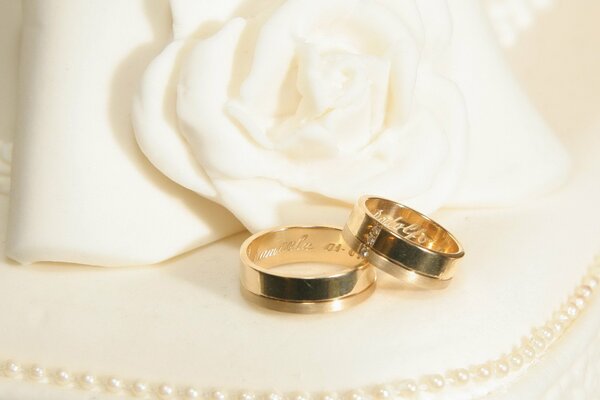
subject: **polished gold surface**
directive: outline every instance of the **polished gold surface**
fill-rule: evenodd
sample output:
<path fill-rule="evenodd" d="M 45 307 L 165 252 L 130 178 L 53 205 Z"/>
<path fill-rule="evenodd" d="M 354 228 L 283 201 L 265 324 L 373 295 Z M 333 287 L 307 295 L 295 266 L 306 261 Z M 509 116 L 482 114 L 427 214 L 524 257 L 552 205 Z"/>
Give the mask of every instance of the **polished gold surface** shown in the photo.
<path fill-rule="evenodd" d="M 244 297 L 258 305 L 279 311 L 302 313 L 328 312 L 342 310 L 363 300 L 371 294 L 375 286 L 376 272 L 365 260 L 348 246 L 342 238 L 340 229 L 326 226 L 308 226 L 306 227 L 284 227 L 258 233 L 247 239 L 242 245 L 240 254 L 241 260 L 241 284 Z M 310 267 L 301 268 L 295 273 L 280 267 L 286 264 L 311 263 Z M 340 266 L 332 272 L 326 264 Z"/>
<path fill-rule="evenodd" d="M 443 227 L 424 215 L 410 208 L 383 198 L 364 196 L 359 199 L 352 212 L 343 231 L 344 240 L 357 252 L 363 256 L 373 265 L 398 278 L 424 288 L 445 288 L 454 275 L 457 261 L 464 256 L 464 251 L 458 241 Z"/>

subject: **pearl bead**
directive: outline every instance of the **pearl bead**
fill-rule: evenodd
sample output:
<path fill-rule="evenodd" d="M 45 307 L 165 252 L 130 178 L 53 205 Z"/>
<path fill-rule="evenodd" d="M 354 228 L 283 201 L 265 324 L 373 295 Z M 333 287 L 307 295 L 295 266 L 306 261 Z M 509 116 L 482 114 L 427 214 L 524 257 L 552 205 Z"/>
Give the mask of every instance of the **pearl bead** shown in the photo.
<path fill-rule="evenodd" d="M 519 350 L 514 350 L 508 357 L 508 359 L 510 367 L 516 370 L 520 369 L 523 365 L 525 360 L 524 359 L 522 355 L 517 351 Z"/>
<path fill-rule="evenodd" d="M 164 383 L 157 388 L 157 394 L 162 398 L 167 398 L 171 397 L 174 393 L 175 391 L 173 387 Z"/>
<path fill-rule="evenodd" d="M 590 289 L 595 290 L 598 286 L 600 282 L 599 282 L 598 278 L 597 278 L 593 276 L 585 276 L 582 283 L 590 288 Z"/>
<path fill-rule="evenodd" d="M 465 384 L 469 381 L 470 377 L 469 371 L 461 368 L 462 369 L 457 369 L 449 371 L 447 374 L 447 381 L 452 384 L 455 385 L 461 385 Z"/>
<path fill-rule="evenodd" d="M 544 339 L 538 336 L 533 335 L 529 339 L 525 339 L 524 342 L 529 344 L 535 349 L 536 353 L 540 352 L 546 348 L 546 343 Z"/>
<path fill-rule="evenodd" d="M 571 299 L 571 302 L 580 310 L 581 310 L 585 307 L 586 303 L 586 299 L 584 297 L 577 295 Z"/>
<path fill-rule="evenodd" d="M 283 396 L 280 393 L 272 392 L 268 394 L 267 397 L 268 400 L 283 400 Z"/>
<path fill-rule="evenodd" d="M 143 396 L 147 394 L 149 390 L 149 388 L 147 384 L 143 382 L 139 381 L 132 383 L 130 390 L 135 396 Z"/>
<path fill-rule="evenodd" d="M 15 378 L 19 377 L 22 373 L 22 367 L 18 364 L 16 362 L 10 361 L 6 361 L 8 362 L 5 362 L 2 369 L 5 376 L 9 378 Z"/>
<path fill-rule="evenodd" d="M 95 387 L 98 383 L 96 377 L 90 374 L 85 374 L 80 377 L 79 381 L 79 385 L 84 389 L 89 390 Z"/>
<path fill-rule="evenodd" d="M 580 296 L 586 299 L 590 298 L 593 293 L 592 288 L 586 285 L 582 285 L 578 286 L 575 293 L 579 296 Z"/>
<path fill-rule="evenodd" d="M 554 320 L 555 320 L 564 324 L 567 325 L 571 322 L 571 319 L 564 309 L 564 307 L 559 311 L 554 314 Z"/>
<path fill-rule="evenodd" d="M 107 379 L 106 384 L 106 388 L 109 392 L 113 392 L 113 393 L 121 391 L 123 388 L 123 382 L 119 379 L 115 377 L 111 377 Z"/>
<path fill-rule="evenodd" d="M 226 400 L 227 397 L 225 393 L 220 391 L 214 391 L 211 396 L 213 400 Z"/>
<path fill-rule="evenodd" d="M 520 348 L 520 352 L 524 358 L 524 359 L 528 361 L 532 361 L 535 357 L 536 355 L 535 349 L 529 344 L 523 344 Z"/>
<path fill-rule="evenodd" d="M 338 400 L 338 396 L 337 393 L 328 391 L 324 391 L 326 392 L 321 392 L 315 395 L 315 399 L 322 400 Z"/>
<path fill-rule="evenodd" d="M 548 342 L 552 341 L 555 337 L 553 330 L 547 327 L 541 327 L 534 330 L 534 335 L 539 337 Z"/>
<path fill-rule="evenodd" d="M 423 377 L 420 381 L 420 386 L 425 391 L 438 391 L 442 389 L 445 385 L 445 380 L 443 376 L 435 374 L 437 375 L 432 375 Z"/>
<path fill-rule="evenodd" d="M 506 358 L 502 358 L 493 362 L 493 368 L 495 376 L 499 377 L 503 377 L 507 375 L 510 371 L 510 366 L 508 361 Z"/>
<path fill-rule="evenodd" d="M 196 399 L 200 397 L 200 392 L 194 388 L 193 387 L 189 387 L 184 390 L 183 395 L 185 399 L 192 400 Z"/>
<path fill-rule="evenodd" d="M 555 333 L 556 335 L 560 335 L 565 329 L 565 323 L 557 319 L 553 319 L 548 323 L 548 327 L 552 329 Z"/>
<path fill-rule="evenodd" d="M 382 400 L 391 399 L 393 396 L 394 391 L 392 387 L 389 385 L 380 385 L 375 387 L 372 391 L 375 398 L 378 399 Z"/>
<path fill-rule="evenodd" d="M 483 365 L 478 365 L 471 368 L 470 370 L 470 374 L 475 380 L 480 381 L 484 381 L 492 377 L 492 372 L 491 368 L 489 364 L 481 364 Z"/>
<path fill-rule="evenodd" d="M 60 370 L 56 372 L 55 377 L 55 382 L 60 385 L 65 386 L 70 384 L 72 380 L 72 379 L 71 375 L 66 371 L 64 370 Z"/>
<path fill-rule="evenodd" d="M 574 303 L 570 302 L 564 306 L 564 312 L 569 316 L 570 320 L 571 320 L 575 319 L 578 315 L 579 313 L 579 309 Z"/>
<path fill-rule="evenodd" d="M 244 392 L 240 395 L 240 399 L 243 400 L 254 400 L 256 399 L 256 395 L 254 393 L 248 392 Z"/>
<path fill-rule="evenodd" d="M 44 368 L 40 366 L 36 365 L 34 365 L 30 368 L 29 372 L 29 376 L 34 380 L 37 381 L 41 381 L 45 379 L 46 377 L 46 372 Z"/>
<path fill-rule="evenodd" d="M 292 393 L 289 397 L 290 399 L 295 400 L 310 400 L 311 398 L 310 394 L 303 392 L 299 392 L 301 393 Z"/>
<path fill-rule="evenodd" d="M 353 391 L 349 391 L 351 392 L 345 394 L 343 397 L 348 400 L 368 400 L 369 398 L 368 394 L 360 390 L 355 390 Z"/>
<path fill-rule="evenodd" d="M 411 379 L 408 380 L 405 380 L 397 382 L 394 386 L 396 389 L 397 394 L 401 395 L 402 396 L 410 396 L 418 392 L 418 385 L 416 381 Z"/>

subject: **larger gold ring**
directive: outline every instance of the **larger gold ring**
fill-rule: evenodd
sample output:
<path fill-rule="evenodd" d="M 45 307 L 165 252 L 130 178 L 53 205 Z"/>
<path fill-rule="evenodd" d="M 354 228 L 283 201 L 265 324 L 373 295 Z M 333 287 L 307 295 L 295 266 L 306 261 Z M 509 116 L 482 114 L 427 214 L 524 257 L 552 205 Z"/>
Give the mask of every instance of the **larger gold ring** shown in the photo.
<path fill-rule="evenodd" d="M 363 258 L 349 248 L 343 240 L 340 229 L 327 226 L 309 226 L 305 227 L 284 227 L 255 234 L 246 240 L 241 247 L 241 279 L 242 293 L 246 299 L 261 306 L 280 311 L 302 313 L 309 313 L 338 311 L 360 302 L 369 296 L 375 288 L 376 272 Z M 284 271 L 276 266 L 299 263 L 311 263 L 311 265 L 303 265 L 295 271 Z M 335 271 L 323 272 L 327 267 L 328 263 L 330 269 L 339 266 Z"/>
<path fill-rule="evenodd" d="M 357 202 L 343 231 L 343 238 L 353 249 L 363 256 L 374 266 L 402 280 L 423 288 L 434 289 L 446 287 L 454 275 L 457 260 L 464 256 L 464 252 L 459 242 L 443 227 L 419 212 L 395 202 L 383 198 L 363 196 Z"/>

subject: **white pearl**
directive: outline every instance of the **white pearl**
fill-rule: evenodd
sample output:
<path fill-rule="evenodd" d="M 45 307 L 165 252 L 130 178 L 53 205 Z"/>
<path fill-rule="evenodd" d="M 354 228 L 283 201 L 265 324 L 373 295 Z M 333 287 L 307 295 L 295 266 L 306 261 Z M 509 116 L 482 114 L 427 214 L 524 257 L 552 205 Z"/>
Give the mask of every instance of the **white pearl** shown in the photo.
<path fill-rule="evenodd" d="M 228 397 L 227 396 L 224 392 L 218 391 L 214 391 L 211 396 L 213 400 L 224 400 Z"/>
<path fill-rule="evenodd" d="M 470 370 L 470 374 L 475 380 L 482 381 L 486 380 L 490 378 L 491 378 L 492 374 L 491 366 L 488 364 L 482 364 L 472 367 Z"/>
<path fill-rule="evenodd" d="M 420 383 L 420 387 L 425 391 L 438 391 L 442 389 L 445 385 L 445 380 L 443 376 L 435 374 L 437 375 L 431 375 L 421 378 Z"/>
<path fill-rule="evenodd" d="M 89 390 L 97 386 L 97 378 L 94 376 L 90 374 L 85 374 L 80 377 L 79 382 L 80 386 L 85 389 Z"/>
<path fill-rule="evenodd" d="M 585 285 L 581 285 L 579 286 L 578 286 L 575 293 L 579 296 L 580 296 L 586 299 L 590 298 L 593 292 L 591 288 L 589 286 Z"/>
<path fill-rule="evenodd" d="M 547 342 L 551 342 L 555 337 L 554 332 L 553 330 L 545 326 L 541 327 L 534 330 L 534 335 L 535 335 L 542 338 L 543 339 Z"/>
<path fill-rule="evenodd" d="M 411 379 L 406 379 L 408 380 L 403 380 L 395 383 L 393 386 L 397 390 L 395 390 L 398 395 L 403 396 L 410 396 L 418 392 L 418 385 L 416 381 Z"/>
<path fill-rule="evenodd" d="M 577 295 L 571 299 L 571 300 L 574 305 L 580 310 L 581 310 L 585 307 L 586 303 L 586 299 L 584 297 Z"/>
<path fill-rule="evenodd" d="M 11 378 L 15 378 L 19 377 L 22 373 L 22 368 L 18 363 L 11 361 L 6 361 L 2 367 L 2 371 L 6 377 Z"/>
<path fill-rule="evenodd" d="M 508 360 L 511 367 L 512 368 L 516 370 L 520 369 L 523 365 L 524 363 L 524 359 L 522 355 L 517 351 L 519 350 L 515 350 L 508 356 Z"/>
<path fill-rule="evenodd" d="M 132 383 L 130 390 L 136 396 L 144 396 L 148 393 L 149 389 L 148 385 L 146 383 L 139 381 Z"/>
<path fill-rule="evenodd" d="M 380 385 L 375 387 L 374 387 L 372 391 L 373 395 L 376 399 L 384 400 L 389 399 L 393 397 L 394 390 L 393 389 L 390 385 Z"/>
<path fill-rule="evenodd" d="M 71 375 L 66 371 L 64 370 L 60 370 L 56 372 L 55 377 L 55 382 L 60 385 L 65 386 L 70 384 L 72 380 L 72 379 Z"/>
<path fill-rule="evenodd" d="M 502 358 L 493 362 L 493 369 L 496 376 L 499 377 L 503 377 L 507 375 L 510 371 L 510 366 L 508 361 L 506 358 Z"/>
<path fill-rule="evenodd" d="M 303 392 L 299 392 L 301 393 L 294 393 L 289 396 L 290 399 L 295 400 L 310 400 L 311 398 L 310 394 Z"/>
<path fill-rule="evenodd" d="M 564 311 L 564 307 L 563 307 L 560 309 L 562 310 L 555 313 L 554 318 L 555 320 L 564 324 L 567 325 L 571 322 L 571 319 L 568 314 Z"/>
<path fill-rule="evenodd" d="M 461 368 L 462 369 L 457 369 L 449 371 L 447 374 L 447 379 L 451 384 L 456 385 L 460 385 L 465 384 L 469 381 L 470 377 L 469 371 Z"/>
<path fill-rule="evenodd" d="M 535 349 L 529 344 L 523 344 L 520 348 L 520 353 L 521 353 L 525 360 L 530 361 L 534 359 L 536 355 Z"/>
<path fill-rule="evenodd" d="M 162 398 L 166 398 L 170 397 L 174 394 L 175 390 L 172 386 L 165 384 L 161 384 L 157 389 L 157 394 Z"/>
<path fill-rule="evenodd" d="M 564 306 L 564 312 L 568 315 L 571 320 L 575 319 L 578 315 L 579 313 L 579 309 L 574 303 L 570 302 Z"/>
<path fill-rule="evenodd" d="M 275 392 L 271 392 L 266 396 L 267 398 L 267 400 L 283 400 L 283 396 L 279 393 Z"/>
<path fill-rule="evenodd" d="M 597 278 L 593 276 L 585 276 L 582 283 L 587 286 L 593 290 L 595 290 L 598 286 L 600 282 L 599 282 L 598 278 Z"/>
<path fill-rule="evenodd" d="M 536 353 L 538 353 L 542 351 L 546 348 L 546 343 L 544 339 L 538 336 L 535 336 L 535 335 L 524 341 L 529 344 L 535 349 Z"/>
<path fill-rule="evenodd" d="M 115 377 L 110 377 L 106 382 L 106 389 L 110 392 L 118 392 L 122 390 L 123 388 L 123 382 L 119 379 Z"/>
<path fill-rule="evenodd" d="M 552 330 L 558 337 L 565 329 L 565 323 L 557 319 L 553 319 L 548 323 L 548 327 L 552 329 Z"/>
<path fill-rule="evenodd" d="M 39 381 L 46 379 L 46 372 L 44 368 L 40 366 L 36 365 L 34 365 L 30 368 L 29 372 L 29 376 L 34 380 Z"/>
<path fill-rule="evenodd" d="M 187 399 L 192 400 L 196 399 L 200 397 L 200 392 L 194 388 L 193 387 L 189 387 L 184 390 L 184 398 Z"/>
<path fill-rule="evenodd" d="M 243 392 L 240 397 L 241 400 L 254 400 L 256 399 L 256 395 L 254 393 L 248 392 Z"/>
<path fill-rule="evenodd" d="M 364 392 L 360 390 L 356 390 L 346 393 L 343 397 L 344 399 L 351 400 L 368 400 L 369 396 Z"/>

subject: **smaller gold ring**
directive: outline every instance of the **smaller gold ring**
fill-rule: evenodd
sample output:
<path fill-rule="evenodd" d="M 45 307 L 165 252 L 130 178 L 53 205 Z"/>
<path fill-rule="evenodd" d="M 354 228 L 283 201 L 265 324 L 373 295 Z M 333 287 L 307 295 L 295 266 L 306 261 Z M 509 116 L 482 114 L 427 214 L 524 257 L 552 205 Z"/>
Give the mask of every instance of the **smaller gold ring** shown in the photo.
<path fill-rule="evenodd" d="M 446 287 L 454 275 L 457 261 L 465 255 L 462 247 L 453 235 L 440 225 L 424 215 L 406 206 L 383 198 L 362 196 L 354 207 L 343 231 L 343 238 L 352 248 L 376 267 L 402 280 L 423 288 L 437 289 Z"/>
<path fill-rule="evenodd" d="M 376 279 L 376 270 L 346 244 L 342 238 L 340 228 L 325 226 L 289 226 L 258 233 L 250 237 L 242 244 L 240 252 L 241 262 L 241 285 L 242 293 L 247 300 L 264 307 L 279 311 L 301 313 L 310 313 L 339 311 L 364 300 L 374 291 Z M 299 272 L 282 272 L 278 266 L 299 263 L 316 263 L 308 268 L 302 267 Z M 324 264 L 333 264 L 343 267 L 331 272 L 323 272 Z"/>

